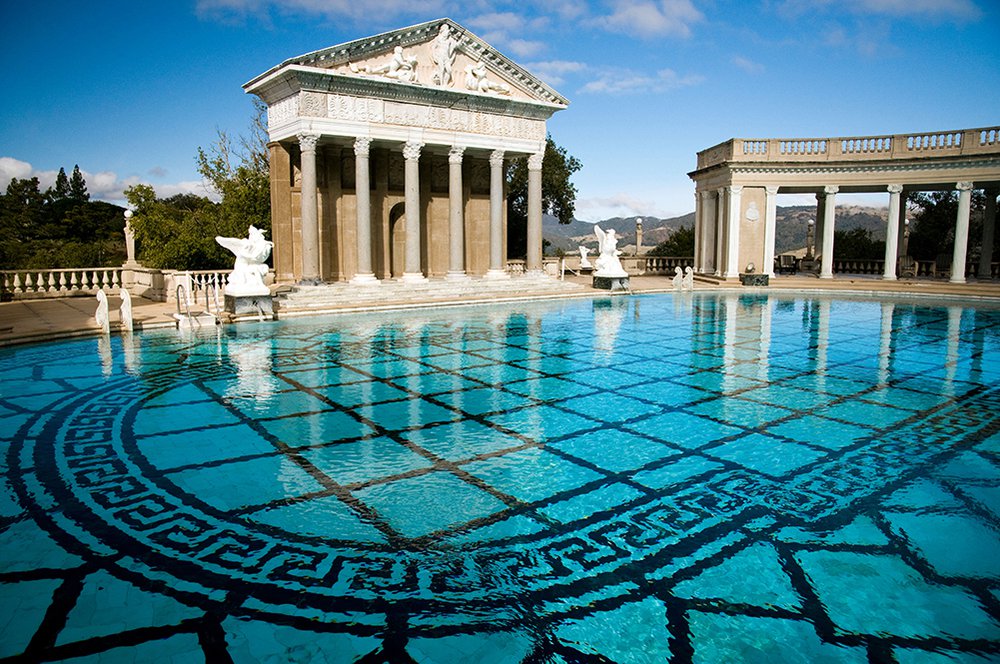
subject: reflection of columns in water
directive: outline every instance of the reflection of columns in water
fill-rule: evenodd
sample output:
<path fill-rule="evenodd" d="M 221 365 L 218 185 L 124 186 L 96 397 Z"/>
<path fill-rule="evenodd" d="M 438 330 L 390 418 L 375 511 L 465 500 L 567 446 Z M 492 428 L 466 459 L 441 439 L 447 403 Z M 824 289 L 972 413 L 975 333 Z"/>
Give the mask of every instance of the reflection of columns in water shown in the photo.
<path fill-rule="evenodd" d="M 724 299 L 725 307 L 724 326 L 723 389 L 727 394 L 737 388 L 739 376 L 734 371 L 736 364 L 735 349 L 737 330 L 737 320 L 739 309 L 739 301 L 737 296 L 729 296 Z"/>
<path fill-rule="evenodd" d="M 955 376 L 957 372 L 957 366 L 959 359 L 959 352 L 961 328 L 961 319 L 963 311 L 963 307 L 951 306 L 947 308 L 948 317 L 947 326 L 947 341 L 945 375 L 945 388 L 949 394 L 953 394 Z"/>
<path fill-rule="evenodd" d="M 818 307 L 816 363 L 816 373 L 818 377 L 817 383 L 821 390 L 825 386 L 825 380 L 827 368 L 829 340 L 829 328 L 831 308 L 831 300 L 821 300 Z"/>
<path fill-rule="evenodd" d="M 881 320 L 880 341 L 878 369 L 878 379 L 880 384 L 888 384 L 890 373 L 890 368 L 893 321 L 893 317 L 895 305 L 892 303 L 881 303 Z"/>
<path fill-rule="evenodd" d="M 772 339 L 772 320 L 776 302 L 773 297 L 768 296 L 766 300 L 760 308 L 760 323 L 759 327 L 760 333 L 759 374 L 759 379 L 765 382 L 769 381 L 769 365 L 770 347 Z"/>

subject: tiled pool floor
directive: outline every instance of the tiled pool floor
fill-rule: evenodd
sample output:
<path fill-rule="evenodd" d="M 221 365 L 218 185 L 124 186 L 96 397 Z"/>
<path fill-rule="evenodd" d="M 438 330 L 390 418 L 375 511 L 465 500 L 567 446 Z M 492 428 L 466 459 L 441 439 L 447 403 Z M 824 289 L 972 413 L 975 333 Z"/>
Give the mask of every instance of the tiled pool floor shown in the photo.
<path fill-rule="evenodd" d="M 4 481 L 0 496 L 0 657 L 32 661 L 627 662 L 1000 662 L 1000 311 L 896 302 L 667 295 L 319 319 L 233 327 L 194 337 L 170 332 L 22 347 L 0 354 L 0 436 Z"/>

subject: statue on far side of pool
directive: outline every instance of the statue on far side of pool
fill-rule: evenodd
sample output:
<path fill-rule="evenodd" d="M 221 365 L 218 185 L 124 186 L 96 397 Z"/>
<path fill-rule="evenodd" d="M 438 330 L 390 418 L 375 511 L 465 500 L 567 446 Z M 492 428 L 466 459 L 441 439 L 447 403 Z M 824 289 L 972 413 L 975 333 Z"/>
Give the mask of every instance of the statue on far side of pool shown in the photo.
<path fill-rule="evenodd" d="M 265 239 L 262 231 L 250 225 L 247 238 L 231 238 L 216 236 L 217 243 L 232 252 L 236 257 L 233 269 L 223 293 L 234 296 L 250 296 L 269 295 L 271 290 L 263 283 L 269 269 L 265 262 L 270 255 L 274 243 Z"/>
<path fill-rule="evenodd" d="M 672 279 L 672 285 L 675 290 L 681 290 L 683 287 L 683 282 L 684 276 L 682 268 L 679 266 L 675 266 L 675 275 Z"/>
<path fill-rule="evenodd" d="M 109 305 L 107 296 L 103 289 L 98 288 L 96 298 L 98 302 L 98 306 L 95 315 L 96 322 L 102 333 L 106 335 L 109 334 Z"/>
<path fill-rule="evenodd" d="M 685 269 L 684 275 L 682 279 L 681 286 L 682 290 L 693 290 L 694 274 L 692 266 L 687 266 Z"/>
<path fill-rule="evenodd" d="M 613 228 L 605 232 L 596 223 L 594 227 L 598 240 L 599 254 L 595 262 L 596 271 L 594 273 L 594 277 L 611 277 L 620 278 L 628 276 L 621 264 L 619 257 L 621 252 L 617 249 L 617 237 Z"/>

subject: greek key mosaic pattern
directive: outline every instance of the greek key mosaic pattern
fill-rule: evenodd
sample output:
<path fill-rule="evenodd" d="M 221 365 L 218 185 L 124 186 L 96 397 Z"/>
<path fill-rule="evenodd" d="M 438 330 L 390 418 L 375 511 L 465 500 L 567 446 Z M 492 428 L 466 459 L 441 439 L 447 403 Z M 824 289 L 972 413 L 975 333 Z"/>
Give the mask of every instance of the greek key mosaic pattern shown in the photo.
<path fill-rule="evenodd" d="M 197 333 L 166 332 L 26 347 L 0 354 L 3 478 L 0 496 L 0 658 L 52 661 L 90 656 L 136 660 L 441 662 L 732 661 L 997 661 L 1000 652 L 1000 311 L 896 302 L 684 295 L 615 298 L 250 324 Z"/>

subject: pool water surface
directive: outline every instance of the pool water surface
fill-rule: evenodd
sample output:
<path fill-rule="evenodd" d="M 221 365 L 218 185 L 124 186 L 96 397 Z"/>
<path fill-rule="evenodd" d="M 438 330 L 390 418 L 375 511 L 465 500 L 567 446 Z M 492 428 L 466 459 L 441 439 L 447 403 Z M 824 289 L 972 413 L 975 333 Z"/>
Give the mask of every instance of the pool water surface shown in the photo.
<path fill-rule="evenodd" d="M 49 661 L 613 662 L 1000 662 L 1000 309 L 894 301 L 667 294 L 303 319 L 184 333 L 166 331 L 31 346 L 0 351 L 0 656 Z"/>

